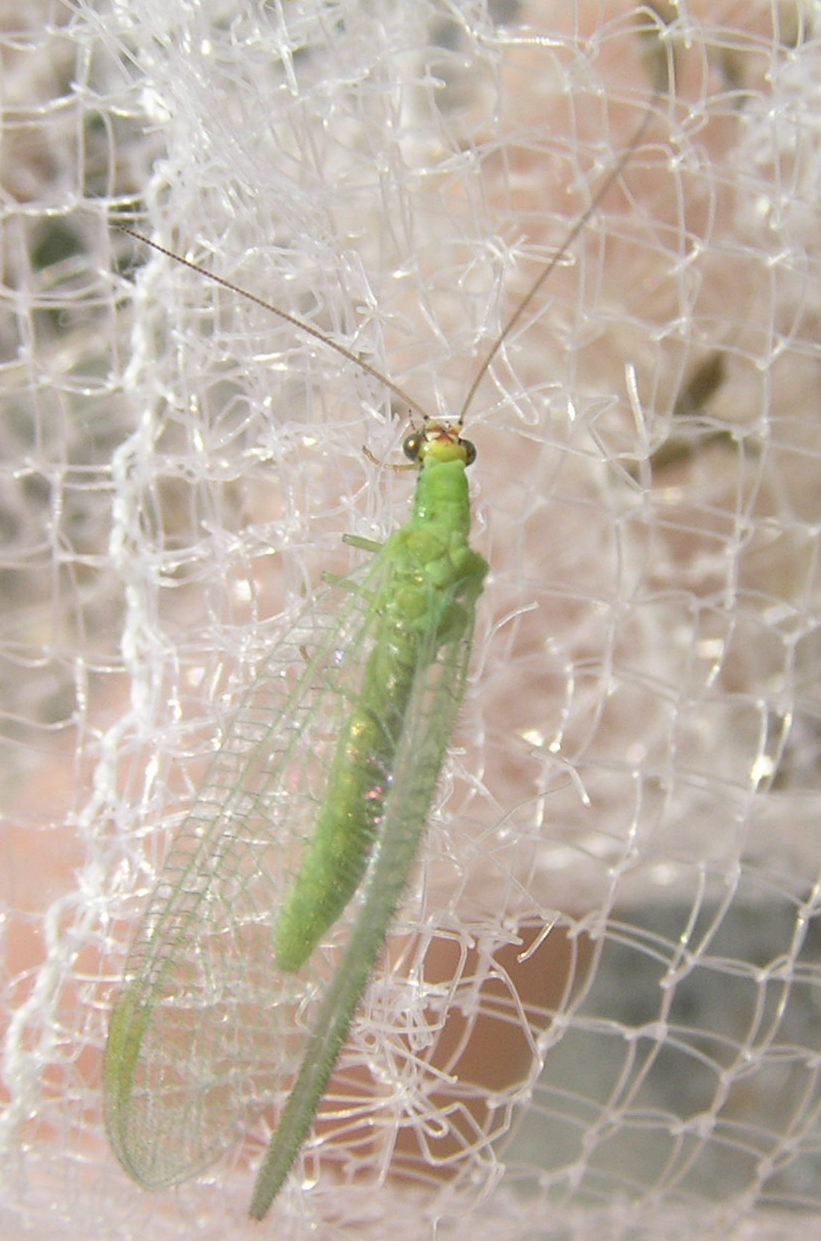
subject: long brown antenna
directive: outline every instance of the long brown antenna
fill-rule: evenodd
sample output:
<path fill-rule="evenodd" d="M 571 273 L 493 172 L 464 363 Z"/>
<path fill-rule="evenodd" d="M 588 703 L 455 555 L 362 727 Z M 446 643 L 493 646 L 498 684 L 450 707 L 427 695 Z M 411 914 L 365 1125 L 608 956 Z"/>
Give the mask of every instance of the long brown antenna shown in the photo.
<path fill-rule="evenodd" d="M 476 372 L 460 410 L 457 422 L 462 423 L 481 383 L 497 354 L 556 266 L 564 257 L 632 156 L 650 122 L 657 91 L 633 137 L 604 179 L 589 205 L 567 234 L 558 250 L 535 280 L 508 320 Z M 207 268 L 191 261 L 122 223 L 119 229 L 160 253 L 284 320 L 336 352 L 392 392 L 425 422 L 431 417 L 413 398 L 387 376 L 349 349 L 298 316 L 289 313 Z"/>
<path fill-rule="evenodd" d="M 395 394 L 426 422 L 430 415 L 400 387 L 388 377 L 353 352 L 300 317 L 289 313 L 207 268 L 191 261 L 131 228 L 120 224 L 120 230 L 142 242 L 158 252 L 279 317 L 338 353 Z"/>
<path fill-rule="evenodd" d="M 458 423 L 462 423 L 481 383 L 498 352 L 557 265 L 562 260 L 634 153 L 650 121 L 658 91 L 656 91 L 632 139 L 605 177 L 587 208 L 577 220 L 563 240 L 559 249 L 542 270 L 505 324 L 477 371 L 475 375 L 459 412 Z"/>

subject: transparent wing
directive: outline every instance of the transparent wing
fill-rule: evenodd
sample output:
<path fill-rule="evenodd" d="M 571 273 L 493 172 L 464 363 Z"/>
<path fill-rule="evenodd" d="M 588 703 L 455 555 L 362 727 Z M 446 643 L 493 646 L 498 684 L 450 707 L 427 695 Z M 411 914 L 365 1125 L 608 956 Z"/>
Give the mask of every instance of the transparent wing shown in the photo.
<path fill-rule="evenodd" d="M 235 1142 L 255 1113 L 278 1094 L 299 1063 L 298 1009 L 322 981 L 322 963 L 291 978 L 274 974 L 270 933 L 322 800 L 333 747 L 368 654 L 372 625 L 370 601 L 390 569 L 382 554 L 342 586 L 321 592 L 264 665 L 240 705 L 195 802 L 172 845 L 125 966 L 126 983 L 111 1017 L 104 1072 L 106 1126 L 113 1149 L 131 1176 L 149 1189 L 175 1184 L 209 1164 Z"/>
<path fill-rule="evenodd" d="M 272 1104 L 282 1107 L 302 1063 L 301 1108 L 291 1105 L 288 1167 L 296 1154 L 404 887 L 462 693 L 469 643 L 465 634 L 435 652 L 422 647 L 379 840 L 362 891 L 297 976 L 276 969 L 271 933 L 323 799 L 335 744 L 352 701 L 356 700 L 376 628 L 372 603 L 390 574 L 390 560 L 382 551 L 367 571 L 322 594 L 263 668 L 240 707 L 198 798 L 175 840 L 126 965 L 126 985 L 112 1013 L 104 1072 L 106 1124 L 113 1149 L 132 1177 L 147 1188 L 163 1188 L 190 1177 L 236 1143 L 259 1113 Z M 302 670 L 293 687 L 293 668 Z"/>

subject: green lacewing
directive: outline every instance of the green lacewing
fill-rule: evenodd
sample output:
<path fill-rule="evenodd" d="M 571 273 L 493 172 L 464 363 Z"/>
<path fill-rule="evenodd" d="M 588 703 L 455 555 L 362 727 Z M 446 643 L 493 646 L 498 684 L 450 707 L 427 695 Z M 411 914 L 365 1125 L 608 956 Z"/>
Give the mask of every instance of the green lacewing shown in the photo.
<path fill-rule="evenodd" d="M 489 566 L 469 544 L 470 512 L 466 471 L 476 453 L 462 433 L 465 416 L 494 357 L 623 169 L 650 119 L 649 107 L 639 128 L 554 256 L 535 280 L 481 363 L 457 417 L 449 425 L 429 417 L 394 383 L 332 338 L 217 275 L 126 228 L 131 235 L 319 339 L 405 400 L 421 422 L 405 440 L 405 452 L 418 470 L 412 516 L 381 546 L 347 540 L 374 553 L 372 562 L 321 592 L 260 670 L 233 718 L 207 776 L 169 852 L 125 965 L 125 980 L 111 1015 L 104 1064 L 104 1114 L 110 1144 L 125 1171 L 145 1189 L 165 1189 L 198 1174 L 236 1144 L 257 1118 L 273 1106 L 280 1116 L 254 1183 L 250 1215 L 264 1218 L 304 1143 L 407 884 L 465 689 L 475 608 Z"/>

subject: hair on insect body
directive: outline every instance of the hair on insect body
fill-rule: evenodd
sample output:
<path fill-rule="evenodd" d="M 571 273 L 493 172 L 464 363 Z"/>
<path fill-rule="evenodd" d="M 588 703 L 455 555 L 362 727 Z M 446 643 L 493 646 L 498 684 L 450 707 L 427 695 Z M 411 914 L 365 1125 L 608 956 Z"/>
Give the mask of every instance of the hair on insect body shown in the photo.
<path fill-rule="evenodd" d="M 125 233 L 311 335 L 402 399 L 418 420 L 403 446 L 417 479 L 411 516 L 380 546 L 349 537 L 348 542 L 375 553 L 368 566 L 332 586 L 316 603 L 343 596 L 317 641 L 308 621 L 297 622 L 286 646 L 307 655 L 295 689 L 285 689 L 276 649 L 246 693 L 172 846 L 127 959 L 124 982 L 111 1015 L 104 1067 L 105 1118 L 110 1144 L 126 1172 L 143 1187 L 157 1190 L 179 1183 L 212 1164 L 293 1080 L 257 1175 L 249 1214 L 259 1220 L 267 1213 L 304 1143 L 406 887 L 463 697 L 476 607 L 489 565 L 470 545 L 470 507 L 466 472 L 477 452 L 462 433 L 469 409 L 494 359 L 631 158 L 651 119 L 652 102 L 633 137 L 553 256 L 527 290 L 478 367 L 454 420 L 434 419 L 386 375 L 312 325 L 123 225 Z M 292 1029 L 295 1004 L 299 1009 L 302 1035 Z M 268 858 L 283 844 L 282 864 Z"/>

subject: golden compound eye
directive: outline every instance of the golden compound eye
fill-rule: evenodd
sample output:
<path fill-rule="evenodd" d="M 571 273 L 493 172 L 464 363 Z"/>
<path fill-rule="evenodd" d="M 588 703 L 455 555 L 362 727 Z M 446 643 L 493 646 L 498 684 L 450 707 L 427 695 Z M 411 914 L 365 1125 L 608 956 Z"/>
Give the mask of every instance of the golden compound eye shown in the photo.
<path fill-rule="evenodd" d="M 403 442 L 403 453 L 409 460 L 414 462 L 418 460 L 424 438 L 424 431 L 414 430 L 407 436 Z"/>
<path fill-rule="evenodd" d="M 460 438 L 460 444 L 464 447 L 466 455 L 465 458 L 465 464 L 468 466 L 472 464 L 476 460 L 477 452 L 476 448 L 472 441 Z"/>

